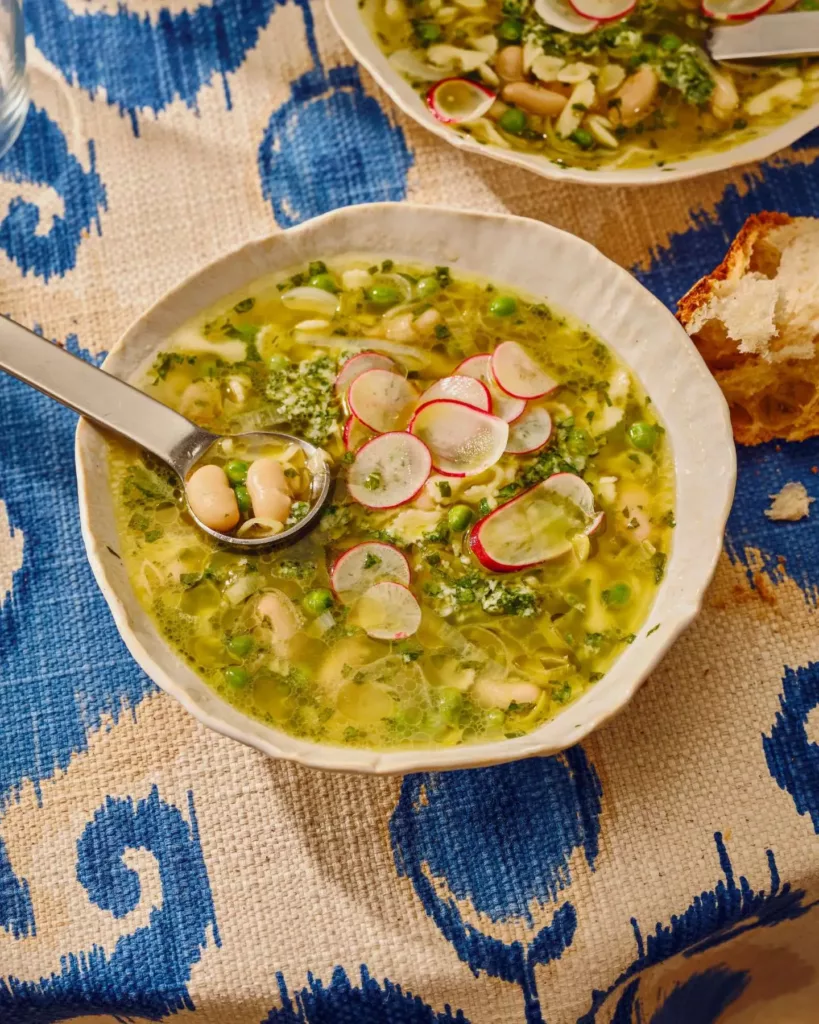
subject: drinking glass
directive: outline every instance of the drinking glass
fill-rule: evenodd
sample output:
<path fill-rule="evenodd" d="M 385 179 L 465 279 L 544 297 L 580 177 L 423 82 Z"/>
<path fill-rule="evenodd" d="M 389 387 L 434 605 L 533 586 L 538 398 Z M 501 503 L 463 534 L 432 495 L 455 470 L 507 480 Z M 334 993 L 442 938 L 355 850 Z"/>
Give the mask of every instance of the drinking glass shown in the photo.
<path fill-rule="evenodd" d="M 25 34 L 21 0 L 0 0 L 0 156 L 6 153 L 19 135 L 28 110 L 29 98 L 25 70 Z"/>

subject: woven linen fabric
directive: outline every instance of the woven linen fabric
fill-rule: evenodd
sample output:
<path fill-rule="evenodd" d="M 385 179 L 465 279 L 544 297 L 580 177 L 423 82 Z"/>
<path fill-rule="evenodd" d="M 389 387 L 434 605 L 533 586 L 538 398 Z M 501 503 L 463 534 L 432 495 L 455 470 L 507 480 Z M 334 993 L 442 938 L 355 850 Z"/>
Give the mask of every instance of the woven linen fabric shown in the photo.
<path fill-rule="evenodd" d="M 721 561 L 702 613 L 625 712 L 589 740 L 561 755 L 479 770 L 379 779 L 323 774 L 274 761 L 205 729 L 149 681 L 128 655 L 92 577 L 80 538 L 73 458 L 74 415 L 5 376 L 0 379 L 0 1023 L 195 1020 L 204 1024 L 445 1024 L 710 1024 L 810 1024 L 819 1020 L 819 537 L 814 520 L 774 524 L 764 517 L 768 496 L 793 479 L 819 498 L 819 441 L 740 450 L 738 490 Z M 573 187 L 460 153 L 401 116 L 335 38 L 321 6 L 302 0 L 126 0 L 30 0 L 26 10 L 32 104 L 20 141 L 0 163 L 0 309 L 96 363 L 135 317 L 187 274 L 233 247 L 346 203 L 402 199 L 525 214 L 576 232 L 633 272 L 668 305 L 718 260 L 747 214 L 762 209 L 819 215 L 819 137 L 762 165 L 663 187 L 624 189 Z"/>

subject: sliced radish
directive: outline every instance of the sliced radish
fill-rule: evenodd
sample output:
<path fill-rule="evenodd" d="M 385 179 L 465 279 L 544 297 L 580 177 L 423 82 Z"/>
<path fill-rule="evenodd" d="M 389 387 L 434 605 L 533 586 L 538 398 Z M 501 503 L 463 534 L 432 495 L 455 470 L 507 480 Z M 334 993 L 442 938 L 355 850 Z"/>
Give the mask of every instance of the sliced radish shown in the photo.
<path fill-rule="evenodd" d="M 446 124 L 463 124 L 480 118 L 489 110 L 496 98 L 496 94 L 485 85 L 469 79 L 457 77 L 450 77 L 433 84 L 429 89 L 426 96 L 427 105 L 436 118 Z"/>
<path fill-rule="evenodd" d="M 552 423 L 551 416 L 545 408 L 535 406 L 528 409 L 515 423 L 510 426 L 506 449 L 506 453 L 522 455 L 538 451 L 548 443 L 552 433 Z"/>
<path fill-rule="evenodd" d="M 704 15 L 715 20 L 726 21 L 745 21 L 758 15 L 770 8 L 774 0 L 702 0 L 701 8 Z"/>
<path fill-rule="evenodd" d="M 345 422 L 342 434 L 343 443 L 346 451 L 355 451 L 363 444 L 374 436 L 373 432 L 358 420 L 354 415 L 350 415 Z"/>
<path fill-rule="evenodd" d="M 569 0 L 572 8 L 582 17 L 600 22 L 606 22 L 622 18 L 632 11 L 636 5 L 636 0 Z"/>
<path fill-rule="evenodd" d="M 405 555 L 393 545 L 381 542 L 364 542 L 346 551 L 337 558 L 330 571 L 330 582 L 334 592 L 343 603 L 349 603 L 375 584 L 385 581 L 390 581 L 408 585 L 411 578 L 410 565 Z"/>
<path fill-rule="evenodd" d="M 401 431 L 382 434 L 365 443 L 358 451 L 347 477 L 348 490 L 353 499 L 366 507 L 383 509 L 396 507 L 413 499 L 421 489 L 429 476 L 432 466 L 430 451 L 422 440 L 409 433 Z"/>
<path fill-rule="evenodd" d="M 594 30 L 597 26 L 597 22 L 577 13 L 566 0 L 535 0 L 534 8 L 539 17 L 547 24 L 559 30 L 575 34 L 586 34 Z"/>
<path fill-rule="evenodd" d="M 599 516 L 595 515 L 592 492 L 582 479 L 568 473 L 559 473 L 537 484 L 500 506 L 475 525 L 470 534 L 470 547 L 477 558 L 485 567 L 498 572 L 512 572 L 532 567 L 561 556 L 571 550 L 573 537 L 599 528 Z"/>
<path fill-rule="evenodd" d="M 424 393 L 421 400 L 425 403 L 438 399 L 449 399 L 463 403 L 486 412 L 492 412 L 492 403 L 489 389 L 482 381 L 477 378 L 466 375 L 453 375 L 439 380 L 434 383 Z"/>
<path fill-rule="evenodd" d="M 594 518 L 592 522 L 586 531 L 588 536 L 592 536 L 598 533 L 604 525 L 606 518 L 606 513 L 602 510 Z"/>
<path fill-rule="evenodd" d="M 417 392 L 406 379 L 398 374 L 384 369 L 370 369 L 354 379 L 348 391 L 348 399 L 351 411 L 365 426 L 378 433 L 400 430 L 406 426 L 417 398 Z"/>
<path fill-rule="evenodd" d="M 430 449 L 435 470 L 444 475 L 460 477 L 477 474 L 494 465 L 503 456 L 508 437 L 508 424 L 498 417 L 460 402 L 447 399 L 437 399 L 420 406 L 413 416 L 408 428 L 413 436 L 419 437 Z"/>
<path fill-rule="evenodd" d="M 519 344 L 513 341 L 506 341 L 499 344 L 491 355 L 490 371 L 495 382 L 505 393 L 515 398 L 526 400 L 543 397 L 556 389 L 560 384 L 543 371 Z"/>
<path fill-rule="evenodd" d="M 372 638 L 386 640 L 397 640 L 404 639 L 414 634 L 420 626 L 422 616 L 421 609 L 416 599 L 406 586 L 395 582 L 379 582 L 363 593 L 354 607 L 350 616 L 350 622 L 359 626 Z"/>
<path fill-rule="evenodd" d="M 379 369 L 389 371 L 395 371 L 396 367 L 395 363 L 388 357 L 375 352 L 364 351 L 352 357 L 344 363 L 336 379 L 334 387 L 337 396 L 343 396 L 354 380 L 365 372 L 372 369 Z"/>
<path fill-rule="evenodd" d="M 499 389 L 491 377 L 490 365 L 491 357 L 487 354 L 479 354 L 467 358 L 455 370 L 455 374 L 473 377 L 485 384 L 490 393 L 492 404 L 492 413 L 509 423 L 515 422 L 524 412 L 526 405 L 524 400 L 512 398 Z"/>

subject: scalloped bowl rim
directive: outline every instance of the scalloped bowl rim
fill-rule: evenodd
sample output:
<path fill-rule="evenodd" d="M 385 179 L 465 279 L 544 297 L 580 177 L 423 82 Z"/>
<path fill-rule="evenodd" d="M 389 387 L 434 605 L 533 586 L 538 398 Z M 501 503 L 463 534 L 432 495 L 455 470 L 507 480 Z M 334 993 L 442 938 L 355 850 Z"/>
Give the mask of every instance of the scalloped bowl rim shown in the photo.
<path fill-rule="evenodd" d="M 555 753 L 581 740 L 624 707 L 676 639 L 697 614 L 716 567 L 735 483 L 736 459 L 727 406 L 717 384 L 673 315 L 636 280 L 588 243 L 557 228 L 527 218 L 383 202 L 339 209 L 267 238 L 258 239 L 214 261 L 168 293 L 130 327 L 109 353 L 103 367 L 126 380 L 137 376 L 174 328 L 213 302 L 272 272 L 284 271 L 311 258 L 329 259 L 352 253 L 383 254 L 433 265 L 447 262 L 467 273 L 515 283 L 523 291 L 540 295 L 589 324 L 641 379 L 668 429 L 675 461 L 677 526 L 665 578 L 638 639 L 626 649 L 605 677 L 552 719 L 525 736 L 496 742 L 439 749 L 367 750 L 326 745 L 298 739 L 241 713 L 213 692 L 162 639 L 148 614 L 141 608 L 116 550 L 118 540 L 108 479 L 107 447 L 103 434 L 88 421 L 79 420 L 75 450 L 83 537 L 93 571 L 128 649 L 143 670 L 203 724 L 272 756 L 323 769 L 380 774 L 461 768 Z M 536 252 L 553 259 L 533 259 Z"/>
<path fill-rule="evenodd" d="M 629 168 L 590 170 L 582 168 L 560 167 L 547 158 L 477 142 L 469 136 L 458 133 L 435 118 L 420 95 L 391 65 L 372 37 L 358 8 L 356 0 L 326 0 L 327 9 L 333 25 L 348 49 L 400 109 L 417 123 L 457 148 L 508 164 L 524 168 L 548 179 L 604 186 L 661 184 L 685 180 L 765 159 L 788 147 L 819 125 L 819 101 L 785 123 L 749 141 L 722 151 L 710 153 L 663 167 Z"/>

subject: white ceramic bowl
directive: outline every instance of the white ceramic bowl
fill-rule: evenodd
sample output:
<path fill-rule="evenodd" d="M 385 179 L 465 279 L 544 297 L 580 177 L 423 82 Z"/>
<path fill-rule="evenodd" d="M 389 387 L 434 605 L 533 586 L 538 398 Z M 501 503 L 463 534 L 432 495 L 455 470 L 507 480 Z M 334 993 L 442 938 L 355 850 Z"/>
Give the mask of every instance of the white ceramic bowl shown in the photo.
<path fill-rule="evenodd" d="M 506 163 L 523 167 L 547 178 L 597 185 L 639 185 L 668 183 L 694 177 L 763 159 L 787 147 L 819 125 L 819 103 L 815 104 L 779 127 L 748 142 L 721 152 L 710 153 L 688 160 L 657 167 L 589 170 L 581 168 L 560 167 L 544 156 L 523 153 L 479 143 L 470 137 L 457 132 L 435 118 L 420 95 L 392 66 L 373 38 L 358 7 L 358 0 L 327 0 L 328 13 L 337 31 L 353 55 L 367 70 L 402 111 L 421 125 L 456 147 Z"/>
<path fill-rule="evenodd" d="M 283 271 L 316 258 L 329 260 L 350 253 L 399 258 L 479 274 L 539 296 L 583 320 L 638 374 L 667 428 L 676 467 L 676 528 L 666 576 L 646 625 L 607 675 L 553 719 L 525 737 L 446 749 L 381 752 L 329 746 L 300 740 L 246 716 L 222 700 L 168 647 L 137 599 L 120 560 L 103 434 L 83 420 L 77 430 L 76 453 L 83 535 L 91 564 L 126 645 L 145 672 L 203 723 L 268 754 L 327 769 L 381 773 L 465 767 L 555 752 L 580 740 L 626 704 L 681 631 L 695 618 L 716 564 L 735 483 L 735 453 L 727 409 L 722 394 L 692 344 L 669 311 L 636 280 L 586 242 L 553 227 L 528 219 L 399 204 L 374 204 L 341 209 L 274 236 L 250 243 L 198 272 L 161 300 L 129 329 L 105 360 L 105 370 L 126 380 L 133 379 L 176 327 L 207 305 L 269 273 Z"/>

